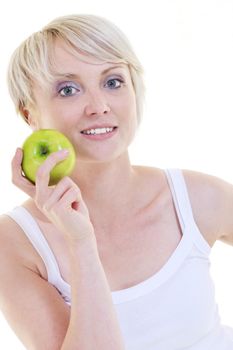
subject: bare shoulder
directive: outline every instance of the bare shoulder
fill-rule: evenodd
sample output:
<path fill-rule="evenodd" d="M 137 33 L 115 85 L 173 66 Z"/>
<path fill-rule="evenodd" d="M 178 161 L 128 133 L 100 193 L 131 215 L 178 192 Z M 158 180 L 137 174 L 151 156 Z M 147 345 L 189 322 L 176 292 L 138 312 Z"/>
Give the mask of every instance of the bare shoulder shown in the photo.
<path fill-rule="evenodd" d="M 185 169 L 183 173 L 192 207 L 195 221 L 205 238 L 211 246 L 219 239 L 231 244 L 233 241 L 233 221 L 232 217 L 233 207 L 233 185 L 218 177 L 204 173 Z"/>
<path fill-rule="evenodd" d="M 12 258 L 17 255 L 22 257 L 24 251 L 24 247 L 21 230 L 14 220 L 10 218 L 11 217 L 5 214 L 0 215 L 0 254 L 1 256 L 5 256 L 9 258 Z"/>
<path fill-rule="evenodd" d="M 40 259 L 35 250 L 32 246 L 20 227 L 11 217 L 3 213 L 0 217 L 0 256 L 7 258 L 7 260 L 11 259 L 17 261 L 23 261 L 25 265 L 28 265 L 32 269 L 33 269 L 40 274 Z"/>
<path fill-rule="evenodd" d="M 182 169 L 195 221 L 200 231 L 210 246 L 213 246 L 217 240 L 221 240 L 229 244 L 233 244 L 233 185 L 223 179 L 216 176 L 196 171 L 186 169 Z M 136 167 L 144 181 L 145 185 L 144 189 L 148 194 L 150 196 L 154 196 L 156 192 L 159 193 L 166 193 L 169 191 L 165 173 L 163 169 L 151 167 Z M 164 198 L 160 196 L 159 199 Z"/>

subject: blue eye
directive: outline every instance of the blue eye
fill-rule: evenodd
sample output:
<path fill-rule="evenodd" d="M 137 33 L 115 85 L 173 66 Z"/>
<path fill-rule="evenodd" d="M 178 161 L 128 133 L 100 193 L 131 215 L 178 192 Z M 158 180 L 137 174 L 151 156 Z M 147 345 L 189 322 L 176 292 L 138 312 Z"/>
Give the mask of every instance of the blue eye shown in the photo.
<path fill-rule="evenodd" d="M 108 88 L 109 87 L 111 89 L 117 89 L 121 87 L 122 83 L 124 83 L 124 81 L 118 78 L 113 78 L 115 79 L 109 79 L 106 84 Z"/>
<path fill-rule="evenodd" d="M 79 89 L 71 85 L 67 85 L 63 87 L 59 90 L 59 94 L 62 96 L 72 96 L 76 94 L 79 90 Z"/>

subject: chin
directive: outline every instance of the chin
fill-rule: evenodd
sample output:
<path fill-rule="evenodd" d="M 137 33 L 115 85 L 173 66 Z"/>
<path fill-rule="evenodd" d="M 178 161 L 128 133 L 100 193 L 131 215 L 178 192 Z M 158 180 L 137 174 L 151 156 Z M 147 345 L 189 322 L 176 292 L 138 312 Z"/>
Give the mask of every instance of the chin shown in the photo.
<path fill-rule="evenodd" d="M 107 163 L 119 160 L 120 158 L 126 156 L 124 155 L 128 155 L 128 150 L 124 150 L 124 152 L 112 152 L 110 153 L 109 151 L 104 153 L 105 152 L 102 152 L 98 154 L 97 153 L 93 154 L 94 153 L 85 156 L 83 157 L 79 157 L 79 159 L 85 162 L 96 164 Z"/>

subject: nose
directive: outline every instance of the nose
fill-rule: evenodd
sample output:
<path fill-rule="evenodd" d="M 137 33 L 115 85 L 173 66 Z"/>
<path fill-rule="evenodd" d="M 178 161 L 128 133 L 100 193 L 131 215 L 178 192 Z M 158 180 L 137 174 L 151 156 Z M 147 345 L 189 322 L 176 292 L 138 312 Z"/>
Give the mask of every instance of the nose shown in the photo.
<path fill-rule="evenodd" d="M 103 93 L 94 91 L 96 92 L 90 93 L 89 91 L 87 98 L 86 106 L 85 107 L 85 111 L 86 115 L 91 116 L 106 114 L 110 111 L 110 108 Z"/>

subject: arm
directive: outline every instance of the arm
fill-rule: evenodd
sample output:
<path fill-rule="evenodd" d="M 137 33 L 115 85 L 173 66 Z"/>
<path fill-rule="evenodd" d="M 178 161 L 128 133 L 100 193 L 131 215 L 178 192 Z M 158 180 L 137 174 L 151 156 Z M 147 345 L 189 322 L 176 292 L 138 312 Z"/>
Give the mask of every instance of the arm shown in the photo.
<path fill-rule="evenodd" d="M 71 284 L 72 299 L 71 316 L 67 333 L 61 350 L 91 349 L 116 350 L 124 349 L 123 341 L 120 332 L 116 314 L 113 306 L 110 292 L 103 268 L 100 261 L 97 250 L 96 245 L 89 242 L 84 242 L 81 244 L 70 246 L 70 259 L 72 267 Z"/>
<path fill-rule="evenodd" d="M 226 243 L 233 245 L 233 185 L 217 177 L 197 172 L 184 170 L 184 174 L 187 185 L 194 216 L 196 222 L 208 242 L 212 246 L 218 239 Z"/>
<path fill-rule="evenodd" d="M 19 261 L 8 268 L 12 279 L 5 278 L 6 287 L 2 284 L 0 291 L 6 316 L 10 321 L 17 334 L 22 335 L 25 345 L 30 344 L 29 349 L 35 349 L 90 350 L 94 349 L 109 350 L 124 350 L 123 341 L 115 310 L 111 298 L 111 294 L 102 265 L 99 258 L 94 232 L 89 217 L 88 211 L 83 201 L 78 187 L 68 178 L 61 180 L 59 184 L 53 188 L 48 187 L 49 173 L 53 166 L 62 159 L 60 155 L 55 153 L 48 158 L 38 172 L 36 187 L 29 183 L 21 174 L 20 167 L 22 156 L 18 153 L 12 162 L 13 174 L 13 182 L 27 193 L 34 198 L 37 205 L 56 227 L 64 233 L 70 255 L 72 303 L 70 313 L 59 294 L 52 286 L 30 270 L 22 265 Z M 12 281 L 16 266 L 22 270 L 16 280 Z M 26 318 L 15 317 L 25 310 Z M 8 290 L 12 290 L 13 295 L 12 300 L 8 295 Z M 24 289 L 28 290 L 24 298 Z M 0 278 L 5 274 L 3 269 Z M 43 337 L 39 336 L 42 331 Z M 34 326 L 37 323 L 39 327 Z"/>
<path fill-rule="evenodd" d="M 27 257 L 23 251 L 19 251 L 18 247 L 25 243 L 18 237 L 23 236 L 17 224 L 7 217 L 1 216 L 0 221 L 0 296 L 0 308 L 11 327 L 27 349 L 40 350 L 48 350 L 111 349 L 118 350 L 124 348 L 112 303 L 110 293 L 95 245 L 91 241 L 79 246 L 71 252 L 72 276 L 71 286 L 72 290 L 72 303 L 71 308 L 66 304 L 56 289 L 40 276 L 38 269 L 34 264 L 33 260 Z"/>
<path fill-rule="evenodd" d="M 27 246 L 27 242 L 24 235 L 19 227 L 13 220 L 3 215 L 0 219 L 0 308 L 4 316 L 12 329 L 27 349 L 31 349 L 58 350 L 63 342 L 69 322 L 70 316 L 70 309 L 64 302 L 57 290 L 45 280 L 41 276 L 33 255 Z"/>

